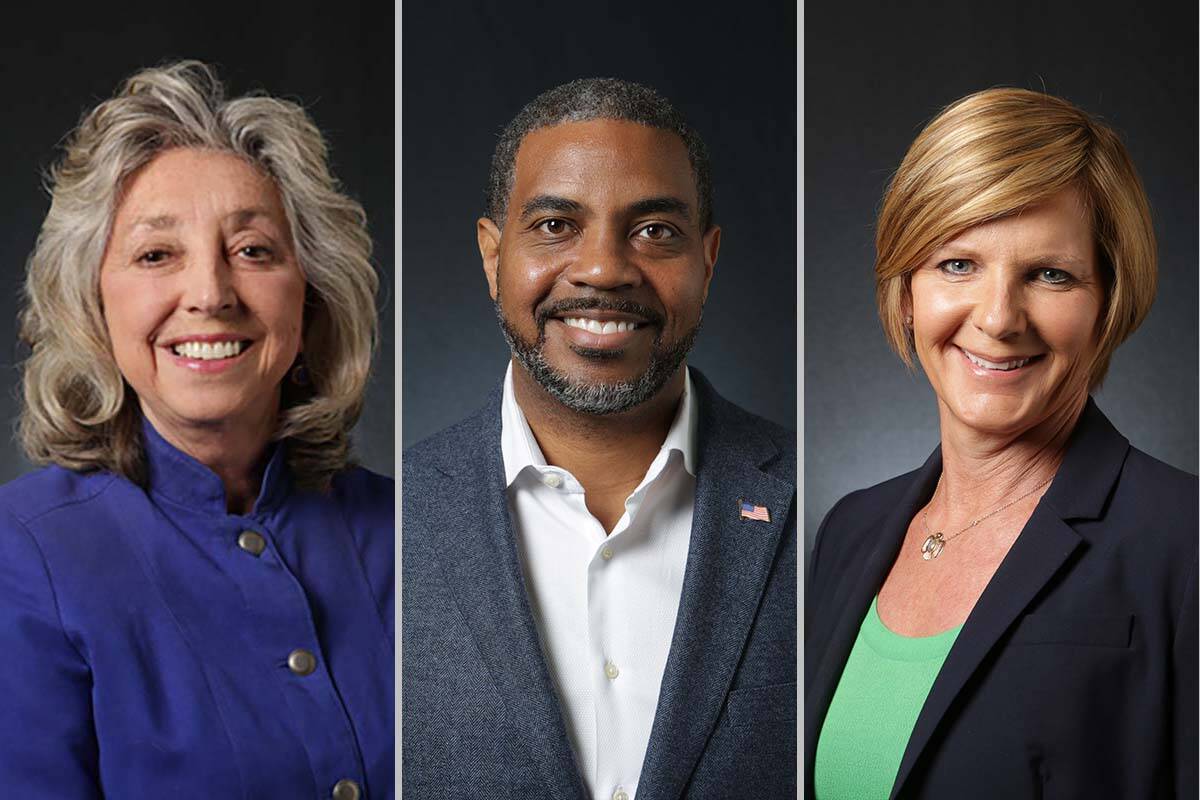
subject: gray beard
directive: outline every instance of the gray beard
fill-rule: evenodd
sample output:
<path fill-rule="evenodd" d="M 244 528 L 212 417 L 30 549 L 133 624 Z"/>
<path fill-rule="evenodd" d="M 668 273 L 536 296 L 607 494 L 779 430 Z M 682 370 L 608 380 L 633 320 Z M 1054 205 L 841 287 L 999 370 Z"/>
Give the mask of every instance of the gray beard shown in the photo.
<path fill-rule="evenodd" d="M 532 343 L 523 340 L 504 316 L 497 296 L 495 307 L 501 329 L 515 359 L 543 389 L 571 410 L 592 415 L 605 415 L 621 413 L 644 403 L 657 394 L 683 363 L 693 345 L 700 326 L 699 322 L 676 342 L 663 345 L 661 331 L 652 344 L 650 360 L 646 370 L 635 380 L 612 383 L 593 383 L 573 381 L 552 367 L 546 360 L 544 354 L 545 336 L 544 323 L 540 324 L 538 340 Z M 585 351 L 599 359 L 606 357 L 605 351 Z"/>

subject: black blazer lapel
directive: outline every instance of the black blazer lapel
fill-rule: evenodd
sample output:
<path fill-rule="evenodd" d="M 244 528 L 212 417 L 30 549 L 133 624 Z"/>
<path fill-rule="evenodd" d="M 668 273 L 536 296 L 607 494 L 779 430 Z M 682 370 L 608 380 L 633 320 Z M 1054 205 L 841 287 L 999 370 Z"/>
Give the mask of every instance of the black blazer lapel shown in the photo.
<path fill-rule="evenodd" d="M 745 643 L 785 527 L 795 531 L 792 510 L 795 484 L 766 473 L 760 467 L 780 455 L 774 444 L 752 425 L 744 424 L 744 412 L 730 413 L 730 408 L 693 369 L 699 404 L 699 452 L 694 513 L 682 594 L 651 733 L 639 781 L 638 800 L 674 800 L 680 796 L 717 721 Z M 768 509 L 770 522 L 741 518 L 742 501 Z"/>
<path fill-rule="evenodd" d="M 907 745 L 890 798 L 897 798 L 954 700 L 995 645 L 1083 542 L 1065 519 L 1099 518 L 1128 452 L 1128 444 L 1090 399 L 1068 443 L 1067 454 L 1054 480 L 972 610 L 932 686 Z"/>
<path fill-rule="evenodd" d="M 462 427 L 456 454 L 438 462 L 448 484 L 436 496 L 453 500 L 428 507 L 426 514 L 444 574 L 511 721 L 513 736 L 523 741 L 541 772 L 551 797 L 557 800 L 582 800 L 587 797 L 567 734 L 554 684 L 548 670 L 528 599 L 507 504 L 503 460 L 500 448 L 500 390 L 495 390 L 486 409 Z"/>
<path fill-rule="evenodd" d="M 812 771 L 819 734 L 835 690 L 867 610 L 889 572 L 905 536 L 911 519 L 931 497 L 941 472 L 941 451 L 938 447 L 916 473 L 902 500 L 895 506 L 878 532 L 870 535 L 877 537 L 877 543 L 863 563 L 860 573 L 847 575 L 844 590 L 839 590 L 837 600 L 830 605 L 840 616 L 833 633 L 821 656 L 805 698 L 805 786 L 812 788 Z"/>

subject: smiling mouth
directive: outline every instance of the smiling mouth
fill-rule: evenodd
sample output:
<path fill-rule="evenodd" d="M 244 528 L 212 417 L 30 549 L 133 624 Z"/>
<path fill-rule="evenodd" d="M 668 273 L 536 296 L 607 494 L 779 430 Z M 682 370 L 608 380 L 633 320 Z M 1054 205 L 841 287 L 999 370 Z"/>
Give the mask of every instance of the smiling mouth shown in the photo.
<path fill-rule="evenodd" d="M 593 334 L 605 335 L 609 334 L 631 332 L 641 327 L 645 324 L 626 320 L 602 320 L 579 317 L 565 317 L 561 319 L 564 324 L 570 327 L 586 331 Z"/>
<path fill-rule="evenodd" d="M 236 340 L 232 341 L 212 342 L 187 341 L 176 343 L 169 348 L 175 355 L 193 360 L 212 361 L 228 359 L 237 357 L 253 343 L 249 340 Z"/>
<path fill-rule="evenodd" d="M 992 361 L 976 355 L 960 347 L 961 351 L 972 364 L 985 369 L 1002 372 L 1014 371 L 1041 359 L 1043 354 L 1015 359 L 1000 361 Z"/>

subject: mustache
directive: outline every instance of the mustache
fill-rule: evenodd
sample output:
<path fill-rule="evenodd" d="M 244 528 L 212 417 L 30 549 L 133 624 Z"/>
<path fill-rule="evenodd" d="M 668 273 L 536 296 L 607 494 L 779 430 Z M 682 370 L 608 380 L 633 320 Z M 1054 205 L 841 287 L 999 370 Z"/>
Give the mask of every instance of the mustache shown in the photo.
<path fill-rule="evenodd" d="M 561 316 L 571 311 L 590 310 L 609 311 L 632 315 L 640 318 L 650 325 L 661 328 L 665 322 L 663 315 L 651 308 L 630 300 L 598 297 L 583 297 L 558 300 L 537 311 L 536 320 L 539 330 L 543 329 L 549 319 Z"/>

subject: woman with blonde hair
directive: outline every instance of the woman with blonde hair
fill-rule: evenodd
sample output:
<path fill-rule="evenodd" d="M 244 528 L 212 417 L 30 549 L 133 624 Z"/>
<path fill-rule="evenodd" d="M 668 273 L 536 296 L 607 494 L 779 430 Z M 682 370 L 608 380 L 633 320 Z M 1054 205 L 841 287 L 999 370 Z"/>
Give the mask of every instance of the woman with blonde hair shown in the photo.
<path fill-rule="evenodd" d="M 1112 353 L 1144 320 L 1155 295 L 1156 249 L 1148 202 L 1126 150 L 1112 130 L 1061 98 L 1019 89 L 993 89 L 968 96 L 946 108 L 921 131 L 889 185 L 878 220 L 876 274 L 878 307 L 888 339 L 906 364 L 918 360 L 936 394 L 941 443 L 920 469 L 844 498 L 825 516 L 810 560 L 806 617 L 806 783 L 816 798 L 1196 797 L 1197 793 L 1197 480 L 1129 446 L 1089 396 L 1104 378 Z"/>
<path fill-rule="evenodd" d="M 10 795 L 49 797 L 281 797 L 384 798 L 393 792 L 393 483 L 352 464 L 349 437 L 361 407 L 376 337 L 375 276 L 363 209 L 340 190 L 328 167 L 325 141 L 301 107 L 262 94 L 229 99 L 211 68 L 187 61 L 139 72 L 81 120 L 50 176 L 52 202 L 29 262 L 20 335 L 31 351 L 22 368 L 21 443 L 42 469 L 0 488 L 0 648 L 8 660 L 0 675 L 0 781 Z"/>

